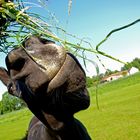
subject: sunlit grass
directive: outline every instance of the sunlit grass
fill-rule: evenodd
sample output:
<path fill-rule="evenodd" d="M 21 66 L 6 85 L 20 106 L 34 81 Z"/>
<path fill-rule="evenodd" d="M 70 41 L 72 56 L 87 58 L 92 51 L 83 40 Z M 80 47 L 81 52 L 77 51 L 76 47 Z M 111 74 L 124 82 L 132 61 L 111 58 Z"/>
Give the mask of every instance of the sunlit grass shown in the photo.
<path fill-rule="evenodd" d="M 25 136 L 31 116 L 32 116 L 31 112 L 26 109 L 23 109 L 19 111 L 15 111 L 11 113 L 10 113 L 0 116 L 0 140 L 19 140 L 23 137 Z"/>
<path fill-rule="evenodd" d="M 93 140 L 139 140 L 140 138 L 140 133 L 139 135 L 140 129 L 140 78 L 140 73 L 136 73 L 138 74 L 115 81 L 112 82 L 101 86 L 102 90 L 99 89 L 99 91 L 102 91 L 102 94 L 99 94 L 99 102 L 100 110 L 97 109 L 96 104 L 95 98 L 96 97 L 92 96 L 91 101 L 91 105 L 89 109 L 80 113 L 76 115 L 86 126 Z M 93 95 L 93 87 L 89 90 L 91 91 L 91 95 Z"/>
<path fill-rule="evenodd" d="M 80 120 L 82 120 L 87 127 L 90 134 L 93 140 L 139 140 L 140 138 L 140 133 L 139 135 L 140 129 L 140 84 L 135 84 L 137 85 L 127 87 L 125 88 L 112 91 L 110 93 L 99 96 L 99 100 L 100 110 L 97 110 L 95 100 L 93 96 L 91 102 L 91 104 L 90 108 L 88 110 L 81 112 L 77 115 Z"/>
<path fill-rule="evenodd" d="M 97 109 L 96 104 L 94 89 L 93 87 L 89 89 L 91 97 L 91 104 L 89 108 L 89 109 L 80 112 L 76 114 L 76 118 L 77 118 L 83 122 L 92 138 L 92 140 L 140 140 L 140 85 L 140 73 L 135 74 L 135 75 L 118 80 L 107 84 L 104 84 L 100 87 L 99 91 L 103 91 L 99 95 L 99 102 L 100 110 Z M 26 109 L 6 114 L 2 116 L 0 116 L 0 140 L 18 140 L 24 136 L 28 127 L 29 122 L 32 116 L 32 114 Z"/>

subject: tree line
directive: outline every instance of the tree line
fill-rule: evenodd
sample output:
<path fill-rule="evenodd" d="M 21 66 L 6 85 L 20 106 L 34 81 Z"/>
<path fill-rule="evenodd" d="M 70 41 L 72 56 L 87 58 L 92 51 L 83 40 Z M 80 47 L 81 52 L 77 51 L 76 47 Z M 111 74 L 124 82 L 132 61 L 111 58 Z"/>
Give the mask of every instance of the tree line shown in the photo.
<path fill-rule="evenodd" d="M 129 62 L 127 63 L 129 64 L 125 64 L 121 69 L 122 70 L 128 70 L 132 68 L 133 67 L 137 68 L 140 72 L 140 58 L 135 57 L 137 58 L 133 59 L 133 61 Z"/>
<path fill-rule="evenodd" d="M 0 115 L 4 114 L 8 112 L 15 111 L 13 110 L 18 110 L 25 107 L 26 105 L 22 100 L 9 94 L 8 92 L 5 92 L 2 97 L 2 100 L 0 102 Z"/>
<path fill-rule="evenodd" d="M 94 86 L 99 83 L 100 83 L 100 81 L 103 77 L 108 76 L 115 73 L 120 72 L 117 70 L 112 71 L 109 69 L 107 69 L 105 73 L 102 73 L 97 76 L 96 74 L 96 76 L 88 77 L 87 78 L 87 86 L 88 88 Z M 129 62 L 122 67 L 121 66 L 121 71 L 123 71 L 128 70 L 128 71 L 133 67 L 137 68 L 140 72 L 140 58 L 136 58 L 134 59 L 130 62 Z"/>

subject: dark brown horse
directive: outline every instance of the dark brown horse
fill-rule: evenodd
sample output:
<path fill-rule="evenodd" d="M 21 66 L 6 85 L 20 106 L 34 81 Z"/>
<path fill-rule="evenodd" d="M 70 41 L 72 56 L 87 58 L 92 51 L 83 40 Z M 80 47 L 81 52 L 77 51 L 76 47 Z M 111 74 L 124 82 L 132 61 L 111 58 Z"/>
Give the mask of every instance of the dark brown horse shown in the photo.
<path fill-rule="evenodd" d="M 7 70 L 3 68 L 0 68 L 0 79 L 7 87 L 10 94 L 17 96 L 23 99 L 27 104 L 27 105 L 36 117 L 32 119 L 29 126 L 27 140 L 91 140 L 85 128 L 82 123 L 73 117 L 74 113 L 87 108 L 90 102 L 88 93 L 86 87 L 86 76 L 84 71 L 77 59 L 70 53 L 66 52 L 64 48 L 55 44 L 54 42 L 36 37 L 33 36 L 25 41 L 23 44 L 24 48 L 22 47 L 13 50 L 7 55 L 6 60 Z"/>

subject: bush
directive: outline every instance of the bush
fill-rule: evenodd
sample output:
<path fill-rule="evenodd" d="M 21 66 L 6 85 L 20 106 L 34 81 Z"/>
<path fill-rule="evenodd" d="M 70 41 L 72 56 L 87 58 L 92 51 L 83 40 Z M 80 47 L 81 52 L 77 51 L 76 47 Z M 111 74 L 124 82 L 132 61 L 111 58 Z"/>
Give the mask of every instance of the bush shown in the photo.
<path fill-rule="evenodd" d="M 26 106 L 24 102 L 18 98 L 11 95 L 7 92 L 6 91 L 3 95 L 2 100 L 0 103 L 0 114 L 4 114 L 4 113 L 13 111 L 14 110 L 18 110 Z"/>

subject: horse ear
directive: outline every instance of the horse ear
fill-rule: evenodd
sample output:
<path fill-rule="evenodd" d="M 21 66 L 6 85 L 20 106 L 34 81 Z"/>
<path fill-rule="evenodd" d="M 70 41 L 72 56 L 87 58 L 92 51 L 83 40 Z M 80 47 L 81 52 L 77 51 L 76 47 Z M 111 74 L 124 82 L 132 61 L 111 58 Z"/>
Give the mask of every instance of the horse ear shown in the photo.
<path fill-rule="evenodd" d="M 10 78 L 10 77 L 7 70 L 4 68 L 0 67 L 0 79 L 5 86 L 7 86 L 9 82 Z"/>

